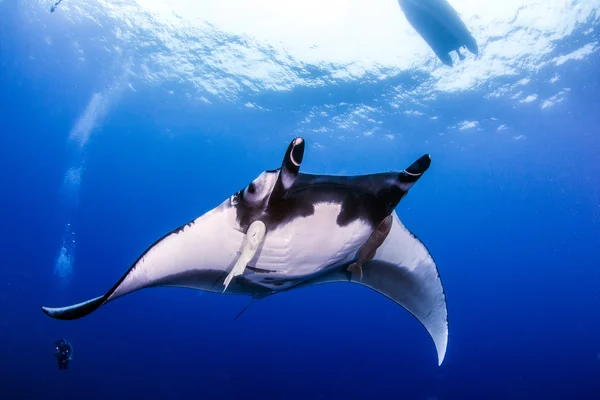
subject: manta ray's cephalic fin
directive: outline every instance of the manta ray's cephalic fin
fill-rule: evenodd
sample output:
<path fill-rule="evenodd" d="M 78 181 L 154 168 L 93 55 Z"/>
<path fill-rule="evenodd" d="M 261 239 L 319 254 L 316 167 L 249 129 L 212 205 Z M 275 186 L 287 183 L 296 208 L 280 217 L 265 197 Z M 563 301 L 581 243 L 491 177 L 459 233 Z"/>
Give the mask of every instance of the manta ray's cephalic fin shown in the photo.
<path fill-rule="evenodd" d="M 294 183 L 298 175 L 304 154 L 305 146 L 305 142 L 303 138 L 297 136 L 289 145 L 283 159 L 278 178 L 275 184 L 269 199 L 269 202 L 280 200 Z"/>

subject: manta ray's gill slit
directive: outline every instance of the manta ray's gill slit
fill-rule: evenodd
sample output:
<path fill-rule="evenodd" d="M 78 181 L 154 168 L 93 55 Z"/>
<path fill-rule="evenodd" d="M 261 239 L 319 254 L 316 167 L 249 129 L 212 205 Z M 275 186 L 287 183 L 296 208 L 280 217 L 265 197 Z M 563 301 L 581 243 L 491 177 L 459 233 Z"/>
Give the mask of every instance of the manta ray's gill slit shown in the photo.
<path fill-rule="evenodd" d="M 275 273 L 279 273 L 279 271 L 275 270 L 269 270 L 253 267 L 249 265 L 245 267 L 247 268 L 246 269 L 256 273 L 266 274 Z"/>

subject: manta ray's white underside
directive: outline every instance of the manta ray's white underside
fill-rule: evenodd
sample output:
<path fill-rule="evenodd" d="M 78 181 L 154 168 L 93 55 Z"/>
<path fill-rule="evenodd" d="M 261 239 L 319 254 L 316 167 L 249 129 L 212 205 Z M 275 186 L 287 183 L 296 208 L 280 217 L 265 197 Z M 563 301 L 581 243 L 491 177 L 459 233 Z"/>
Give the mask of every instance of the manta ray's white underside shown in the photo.
<path fill-rule="evenodd" d="M 365 222 L 357 220 L 343 227 L 336 226 L 333 231 L 330 221 L 334 221 L 340 210 L 340 204 L 316 204 L 314 214 L 308 217 L 301 217 L 277 229 L 267 233 L 262 244 L 248 266 L 264 271 L 264 274 L 249 274 L 248 279 L 262 286 L 278 290 L 288 288 L 295 281 L 309 278 L 327 268 L 331 268 L 351 262 L 360 248 L 371 234 L 372 228 Z M 216 270 L 228 273 L 233 267 L 241 252 L 245 234 L 240 231 L 235 219 L 235 209 L 228 207 L 217 207 L 186 226 L 181 230 L 166 237 L 150 249 L 138 262 L 108 300 L 112 300 L 136 290 L 149 286 L 153 286 L 153 282 L 162 281 L 169 276 L 205 270 Z M 202 282 L 199 288 L 195 282 L 188 287 L 204 290 L 222 291 L 224 286 L 208 287 Z M 282 285 L 273 286 L 273 282 L 283 278 L 290 281 Z M 270 281 L 262 280 L 267 275 Z"/>

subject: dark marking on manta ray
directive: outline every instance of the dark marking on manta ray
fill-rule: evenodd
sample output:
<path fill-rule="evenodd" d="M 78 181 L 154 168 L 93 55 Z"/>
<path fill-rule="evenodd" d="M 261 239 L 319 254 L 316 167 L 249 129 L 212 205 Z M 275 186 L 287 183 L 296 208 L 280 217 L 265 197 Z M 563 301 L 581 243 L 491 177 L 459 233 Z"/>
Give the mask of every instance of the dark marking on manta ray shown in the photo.
<path fill-rule="evenodd" d="M 281 188 L 282 175 L 293 182 L 286 190 L 280 189 L 268 198 L 253 202 L 245 197 L 245 192 L 255 193 L 257 184 L 265 184 L 266 176 L 262 183 L 252 183 L 234 195 L 237 221 L 244 232 L 252 222 L 258 219 L 265 223 L 268 231 L 274 230 L 300 217 L 308 217 L 314 214 L 316 204 L 328 203 L 340 205 L 340 211 L 336 223 L 340 226 L 345 226 L 359 219 L 368 222 L 374 230 L 386 216 L 390 214 L 407 192 L 405 188 L 416 182 L 431 165 L 431 158 L 427 155 L 422 156 L 403 171 L 353 176 L 337 176 L 300 173 L 297 168 L 289 163 L 288 157 L 292 155 L 300 159 L 301 154 L 292 151 L 297 150 L 291 143 L 281 169 L 264 172 L 267 174 L 277 174 L 275 187 Z"/>
<path fill-rule="evenodd" d="M 235 196 L 238 200 L 236 207 L 237 221 L 245 231 L 252 221 L 259 219 L 264 222 L 268 230 L 274 230 L 300 217 L 308 217 L 314 214 L 315 206 L 322 203 L 339 204 L 341 208 L 337 221 L 338 226 L 346 226 L 352 222 L 361 219 L 369 223 L 374 229 L 397 205 L 406 192 L 399 185 L 405 183 L 412 183 L 419 179 L 419 175 L 413 176 L 403 172 L 397 173 L 376 174 L 360 177 L 355 177 L 351 180 L 344 177 L 318 175 L 298 174 L 296 181 L 280 200 L 269 203 L 265 210 L 263 204 L 256 206 L 246 201 L 244 197 L 244 190 L 240 190 Z M 389 175 L 389 184 L 383 187 L 377 183 L 377 178 L 381 179 L 381 175 Z M 349 192 L 348 185 L 354 189 Z"/>

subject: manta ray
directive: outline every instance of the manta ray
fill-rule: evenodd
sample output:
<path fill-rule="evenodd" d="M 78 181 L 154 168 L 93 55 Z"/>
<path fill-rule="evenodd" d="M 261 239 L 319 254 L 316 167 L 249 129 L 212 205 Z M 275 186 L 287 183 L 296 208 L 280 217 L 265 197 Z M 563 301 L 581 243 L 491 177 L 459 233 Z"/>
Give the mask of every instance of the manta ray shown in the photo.
<path fill-rule="evenodd" d="M 215 208 L 166 234 L 143 252 L 120 279 L 103 295 L 74 305 L 56 308 L 42 306 L 43 313 L 60 320 L 78 319 L 121 297 L 141 289 L 162 286 L 191 288 L 205 291 L 252 296 L 252 300 L 312 285 L 336 282 L 349 282 L 365 286 L 385 296 L 406 309 L 426 328 L 435 345 L 440 366 L 445 356 L 448 338 L 448 322 L 445 294 L 435 262 L 422 242 L 401 223 L 395 210 L 400 201 L 431 165 L 430 155 L 423 155 L 405 170 L 353 176 L 325 175 L 301 173 L 300 166 L 304 156 L 305 140 L 299 136 L 289 144 L 280 168 L 264 171 L 243 189 L 232 195 Z"/>
<path fill-rule="evenodd" d="M 466 57 L 460 52 L 460 48 L 464 46 L 474 55 L 478 55 L 478 46 L 476 41 L 454 8 L 445 0 L 398 0 L 400 6 L 406 18 L 411 25 L 427 43 L 435 53 L 438 58 L 446 65 L 452 67 L 454 63 L 449 53 L 455 50 L 461 61 Z"/>

